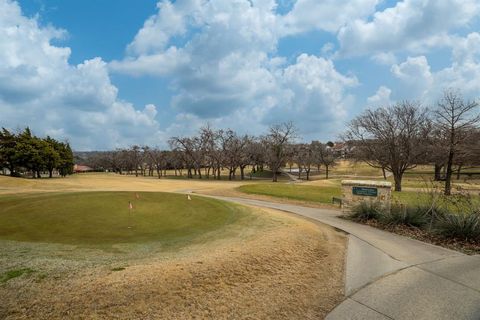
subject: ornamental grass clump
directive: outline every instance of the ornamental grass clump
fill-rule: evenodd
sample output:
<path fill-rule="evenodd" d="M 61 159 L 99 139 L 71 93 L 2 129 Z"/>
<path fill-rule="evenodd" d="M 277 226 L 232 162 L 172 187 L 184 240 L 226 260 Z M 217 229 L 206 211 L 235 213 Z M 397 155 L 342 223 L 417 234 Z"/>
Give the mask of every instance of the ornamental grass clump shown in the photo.
<path fill-rule="evenodd" d="M 476 212 L 458 213 L 450 213 L 440 216 L 435 226 L 435 231 L 439 234 L 445 237 L 449 238 L 453 238 L 461 240 L 467 240 L 480 241 L 480 214 L 477 210 Z"/>
<path fill-rule="evenodd" d="M 403 205 L 392 205 L 390 211 L 384 211 L 380 218 L 380 222 L 387 225 L 405 225 L 410 227 L 414 227 L 421 228 L 427 225 L 429 221 L 429 213 L 428 208 L 423 207 L 419 206 L 412 207 Z"/>
<path fill-rule="evenodd" d="M 383 215 L 383 210 L 379 202 L 362 202 L 357 205 L 353 207 L 349 217 L 357 221 L 377 220 Z"/>

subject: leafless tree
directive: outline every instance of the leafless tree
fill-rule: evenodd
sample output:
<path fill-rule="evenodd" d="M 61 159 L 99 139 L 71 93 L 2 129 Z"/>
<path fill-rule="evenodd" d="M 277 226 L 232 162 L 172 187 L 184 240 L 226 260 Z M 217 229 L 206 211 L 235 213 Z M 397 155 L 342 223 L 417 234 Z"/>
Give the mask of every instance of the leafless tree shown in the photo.
<path fill-rule="evenodd" d="M 184 157 L 184 161 L 187 166 L 187 174 L 188 178 L 192 178 L 193 176 L 192 170 L 194 170 L 199 179 L 202 179 L 202 175 L 201 170 L 203 162 L 203 157 L 204 155 L 201 140 L 199 137 L 186 137 L 182 138 L 178 137 L 172 137 L 169 142 L 170 146 L 174 150 L 180 151 Z"/>
<path fill-rule="evenodd" d="M 273 174 L 272 181 L 277 183 L 277 174 L 280 168 L 285 164 L 288 153 L 287 152 L 287 145 L 294 139 L 296 131 L 294 126 L 292 122 L 284 123 L 278 125 L 273 125 L 269 128 L 269 132 L 263 139 L 264 144 L 265 146 L 266 162 Z"/>
<path fill-rule="evenodd" d="M 292 153 L 294 162 L 298 165 L 298 171 L 299 169 L 298 175 L 301 179 L 301 172 L 306 172 L 306 179 L 309 180 L 310 178 L 311 166 L 315 165 L 315 161 L 314 144 L 308 144 L 302 143 L 304 144 L 298 144 L 291 147 L 293 151 Z"/>
<path fill-rule="evenodd" d="M 436 125 L 447 142 L 448 150 L 446 165 L 446 170 L 444 194 L 451 195 L 451 181 L 455 159 L 461 150 L 463 142 L 467 140 L 469 136 L 480 120 L 480 116 L 477 108 L 479 104 L 475 101 L 465 101 L 459 92 L 451 89 L 444 91 L 444 97 L 437 103 L 437 108 L 434 112 L 435 120 Z"/>
<path fill-rule="evenodd" d="M 159 179 L 162 177 L 162 169 L 166 169 L 167 163 L 167 152 L 163 151 L 158 148 L 152 148 L 154 149 L 149 149 L 148 152 L 147 156 L 152 164 L 152 168 L 155 168 L 157 175 Z"/>
<path fill-rule="evenodd" d="M 320 144 L 318 148 L 318 155 L 320 159 L 320 161 L 325 168 L 325 178 L 329 180 L 329 172 L 330 168 L 336 164 L 337 158 L 332 149 L 332 147 L 326 144 Z"/>
<path fill-rule="evenodd" d="M 356 157 L 366 162 L 373 167 L 379 168 L 383 167 L 392 172 L 394 178 L 396 191 L 401 191 L 403 174 L 408 170 L 414 168 L 425 154 L 426 149 L 421 146 L 431 130 L 431 126 L 428 119 L 426 110 L 417 103 L 405 101 L 392 106 L 372 110 L 368 110 L 351 121 L 344 138 L 354 143 Z"/>

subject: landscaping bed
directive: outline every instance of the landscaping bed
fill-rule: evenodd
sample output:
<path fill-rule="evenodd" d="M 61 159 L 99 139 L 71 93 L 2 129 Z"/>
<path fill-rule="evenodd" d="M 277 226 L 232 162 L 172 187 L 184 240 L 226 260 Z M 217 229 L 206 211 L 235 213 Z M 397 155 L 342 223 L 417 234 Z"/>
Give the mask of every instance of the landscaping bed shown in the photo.
<path fill-rule="evenodd" d="M 453 196 L 435 196 L 433 202 L 426 201 L 418 204 L 393 203 L 389 209 L 376 202 L 363 202 L 353 208 L 351 213 L 345 218 L 388 231 L 451 249 L 460 251 L 467 254 L 480 254 L 480 208 L 477 198 L 473 198 L 468 195 L 457 195 Z"/>
<path fill-rule="evenodd" d="M 404 236 L 450 249 L 462 252 L 469 255 L 480 254 L 480 244 L 478 241 L 454 238 L 448 238 L 438 235 L 433 234 L 420 228 L 406 225 L 386 225 L 377 220 L 371 220 L 362 221 L 367 225 Z"/>

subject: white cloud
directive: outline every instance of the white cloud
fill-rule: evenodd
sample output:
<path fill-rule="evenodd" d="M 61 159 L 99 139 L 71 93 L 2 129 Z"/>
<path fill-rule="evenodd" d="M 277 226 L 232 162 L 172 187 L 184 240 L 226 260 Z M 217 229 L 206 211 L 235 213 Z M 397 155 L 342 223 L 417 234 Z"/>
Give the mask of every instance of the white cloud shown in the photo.
<path fill-rule="evenodd" d="M 406 0 L 398 2 L 395 6 L 374 14 L 372 20 L 357 19 L 343 27 L 337 36 L 341 46 L 340 53 L 347 56 L 402 50 L 408 50 L 416 52 L 421 52 L 428 48 L 439 46 L 446 46 L 450 44 L 449 31 L 456 28 L 463 27 L 480 13 L 480 2 L 476 0 Z"/>
<path fill-rule="evenodd" d="M 270 109 L 265 116 L 266 120 L 270 122 L 288 121 L 298 119 L 301 124 L 301 131 L 307 137 L 314 138 L 314 133 L 328 134 L 330 138 L 334 138 L 335 133 L 342 127 L 348 111 L 352 104 L 352 97 L 347 94 L 348 89 L 359 84 L 357 78 L 343 75 L 336 70 L 332 61 L 319 57 L 303 54 L 297 58 L 296 63 L 284 69 L 278 80 L 281 85 L 280 95 L 275 108 Z"/>
<path fill-rule="evenodd" d="M 425 56 L 419 56 L 417 57 L 408 57 L 406 61 L 392 66 L 391 71 L 396 78 L 400 79 L 403 85 L 403 90 L 410 99 L 424 99 L 434 82 L 434 79 L 430 69 L 430 66 Z"/>
<path fill-rule="evenodd" d="M 352 20 L 364 18 L 372 14 L 375 10 L 376 5 L 381 1 L 377 0 L 326 0 L 322 1 L 314 0 L 297 0 L 292 10 L 280 19 L 280 27 L 284 35 L 299 33 L 312 30 L 322 30 L 335 33 L 343 26 Z"/>
<path fill-rule="evenodd" d="M 392 104 L 392 102 L 390 98 L 392 90 L 385 86 L 380 86 L 375 94 L 367 98 L 367 102 L 369 107 L 387 106 Z"/>
<path fill-rule="evenodd" d="M 453 54 L 453 61 L 451 65 L 437 71 L 432 72 L 426 56 L 410 57 L 402 63 L 397 65 L 393 65 L 391 69 L 393 75 L 399 80 L 398 87 L 399 95 L 403 98 L 420 99 L 427 104 L 434 104 L 441 95 L 444 89 L 453 88 L 460 90 L 466 98 L 476 99 L 480 90 L 480 36 L 476 33 L 472 33 L 462 38 L 456 38 L 456 45 Z"/>
<path fill-rule="evenodd" d="M 374 54 L 371 59 L 377 63 L 381 65 L 392 65 L 397 63 L 397 59 L 395 55 L 391 52 L 379 52 L 381 53 Z"/>
<path fill-rule="evenodd" d="M 27 18 L 22 15 L 20 7 L 16 2 L 0 0 L 0 109 L 1 113 L 0 126 L 11 128 L 30 126 L 36 134 L 42 135 L 49 134 L 57 138 L 70 140 L 76 149 L 98 148 L 109 148 L 143 142 L 146 137 L 153 140 L 160 133 L 158 124 L 155 119 L 156 107 L 148 104 L 144 110 L 136 110 L 130 103 L 119 100 L 117 96 L 117 89 L 110 81 L 106 64 L 101 58 L 95 58 L 75 66 L 68 63 L 70 49 L 52 45 L 51 40 L 65 35 L 64 31 L 49 27 L 45 28 L 40 26 L 35 18 Z"/>
<path fill-rule="evenodd" d="M 299 1 L 289 17 L 281 17 L 275 14 L 276 4 L 273 0 L 250 1 L 246 0 L 230 1 L 211 0 L 207 1 L 179 1 L 172 3 L 160 2 L 158 14 L 150 18 L 129 46 L 129 53 L 124 60 L 110 63 L 110 70 L 136 75 L 148 75 L 165 76 L 170 79 L 173 92 L 171 107 L 179 113 L 172 127 L 178 127 L 178 122 L 191 122 L 188 127 L 195 127 L 201 120 L 242 129 L 245 124 L 238 119 L 245 119 L 251 129 L 261 127 L 273 122 L 289 120 L 303 112 L 308 112 L 308 119 L 302 119 L 302 130 L 310 132 L 324 132 L 338 131 L 339 126 L 335 127 L 346 115 L 346 110 L 352 101 L 347 92 L 349 88 L 357 84 L 357 78 L 343 75 L 336 70 L 331 60 L 302 54 L 293 65 L 288 65 L 285 58 L 276 55 L 277 43 L 282 34 L 279 25 L 288 19 L 292 24 L 294 15 L 301 13 L 301 6 L 314 5 L 317 10 L 329 9 L 333 15 L 334 8 L 341 5 L 330 1 L 321 8 L 313 2 Z M 163 36 L 157 40 L 159 44 L 151 43 L 153 30 L 161 30 L 164 7 L 174 15 L 180 26 L 193 28 L 195 32 L 180 45 Z M 356 15 L 369 10 L 363 7 Z M 137 45 L 140 43 L 149 43 L 149 47 Z M 360 0 L 350 7 L 360 6 Z M 334 23 L 343 23 L 343 18 Z M 373 7 L 377 1 L 370 1 Z"/>

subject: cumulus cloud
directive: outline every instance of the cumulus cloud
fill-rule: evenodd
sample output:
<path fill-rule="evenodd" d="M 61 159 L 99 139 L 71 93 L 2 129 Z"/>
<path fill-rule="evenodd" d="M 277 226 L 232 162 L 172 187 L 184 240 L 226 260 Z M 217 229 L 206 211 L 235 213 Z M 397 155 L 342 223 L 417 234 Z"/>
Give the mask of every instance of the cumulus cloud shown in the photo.
<path fill-rule="evenodd" d="M 446 0 L 442 1 L 432 0 L 405 0 L 397 2 L 395 6 L 374 14 L 372 19 L 356 19 L 342 27 L 339 32 L 338 37 L 341 46 L 340 53 L 347 56 L 360 55 L 371 53 L 387 52 L 407 49 L 413 51 L 420 52 L 432 47 L 450 45 L 449 31 L 467 25 L 480 11 L 480 2 L 473 0 Z"/>
<path fill-rule="evenodd" d="M 174 3 L 167 1 L 160 2 L 157 15 L 150 17 L 129 46 L 124 60 L 110 62 L 111 71 L 137 75 L 154 75 L 170 78 L 173 92 L 171 107 L 181 115 L 174 121 L 207 121 L 235 127 L 239 122 L 230 119 L 248 119 L 249 123 L 255 122 L 264 126 L 274 122 L 288 120 L 294 115 L 304 111 L 309 113 L 307 124 L 301 126 L 304 131 L 312 130 L 328 132 L 327 125 L 345 117 L 345 109 L 351 99 L 346 91 L 357 83 L 356 77 L 345 76 L 336 70 L 331 60 L 303 54 L 299 56 L 295 63 L 290 65 L 276 52 L 279 39 L 285 35 L 283 27 L 287 24 L 296 25 L 297 31 L 322 27 L 313 23 L 315 19 L 308 23 L 298 17 L 309 6 L 318 13 L 329 10 L 330 19 L 334 12 L 341 4 L 331 1 L 320 7 L 314 1 L 297 1 L 288 16 L 279 16 L 276 12 L 277 3 L 272 0 L 241 0 L 234 2 L 213 0 L 209 1 L 178 1 Z M 177 31 L 160 31 L 161 37 L 158 44 L 151 43 L 153 38 L 149 33 L 163 29 L 163 17 L 167 12 L 173 15 L 178 25 Z M 171 40 L 177 35 L 184 32 L 184 28 L 193 28 L 195 32 L 181 45 Z M 347 17 L 338 17 L 337 29 Z M 360 0 L 348 6 L 352 8 L 360 7 Z M 372 9 L 355 9 L 357 15 Z M 324 28 L 334 28 L 332 23 Z M 377 1 L 370 1 L 373 8 Z"/>
<path fill-rule="evenodd" d="M 266 120 L 270 122 L 286 121 L 294 119 L 301 119 L 303 134 L 309 135 L 320 132 L 329 133 L 331 138 L 346 118 L 348 110 L 352 102 L 352 97 L 347 94 L 348 89 L 358 84 L 357 78 L 353 76 L 346 76 L 337 71 L 332 61 L 312 55 L 302 54 L 297 59 L 295 63 L 284 69 L 278 79 L 281 86 L 281 98 L 275 107 L 266 115 Z"/>
<path fill-rule="evenodd" d="M 153 137 L 160 134 L 158 123 L 155 119 L 156 109 L 155 105 L 148 105 L 142 110 L 136 110 L 132 104 L 118 99 L 117 95 L 118 89 L 111 83 L 108 73 L 107 64 L 100 58 L 95 58 L 76 65 L 68 64 L 71 49 L 52 45 L 52 40 L 63 36 L 65 31 L 49 27 L 41 27 L 36 19 L 23 16 L 18 3 L 7 0 L 0 0 L 0 108 L 1 112 L 0 125 L 12 129 L 29 126 L 38 134 L 43 135 L 48 134 L 61 139 L 67 138 L 76 149 L 108 148 L 143 142 L 146 137 Z"/>
<path fill-rule="evenodd" d="M 279 24 L 283 35 L 294 34 L 312 30 L 321 30 L 331 32 L 336 32 L 342 27 L 352 20 L 365 18 L 375 12 L 375 8 L 380 1 L 376 0 L 327 0 L 323 1 L 313 0 L 298 0 L 292 9 L 285 16 L 281 18 Z"/>
<path fill-rule="evenodd" d="M 375 94 L 367 98 L 367 102 L 369 106 L 376 107 L 383 106 L 387 106 L 392 104 L 392 102 L 390 98 L 391 94 L 391 89 L 385 86 L 380 86 Z"/>
<path fill-rule="evenodd" d="M 10 127 L 33 125 L 37 133 L 69 138 L 77 148 L 108 148 L 135 143 L 155 143 L 171 135 L 189 134 L 208 121 L 214 126 L 235 128 L 241 132 L 260 133 L 271 123 L 296 120 L 305 138 L 332 138 L 341 130 L 343 121 L 355 114 L 360 104 L 350 92 L 364 77 L 341 70 L 356 69 L 349 61 L 359 62 L 361 66 L 376 62 L 388 72 L 381 87 L 366 100 L 369 105 L 390 104 L 392 99 L 418 99 L 429 102 L 437 98 L 443 88 L 455 86 L 471 94 L 480 90 L 480 33 L 463 34 L 479 11 L 480 3 L 475 0 L 405 0 L 397 2 L 391 7 L 375 13 L 381 0 L 327 1 L 299 0 L 295 1 L 255 0 L 159 0 L 154 16 L 148 17 L 126 48 L 124 58 L 106 63 L 102 58 L 91 59 L 77 65 L 69 65 L 70 49 L 52 44 L 52 40 L 64 37 L 67 31 L 39 25 L 37 19 L 24 17 L 18 5 L 10 0 L 0 0 L 0 106 L 2 113 L 0 124 Z M 140 108 L 118 98 L 118 88 L 110 81 L 111 72 L 139 77 L 162 78 L 168 85 L 170 100 L 160 113 L 172 116 L 167 128 L 159 129 L 157 108 L 153 103 Z M 324 43 L 318 43 L 318 54 L 299 53 L 296 57 L 283 57 L 279 43 L 283 38 L 320 30 L 331 34 Z M 453 51 L 443 57 L 452 61 L 451 65 L 439 70 L 431 69 L 429 61 L 431 50 L 441 46 Z M 356 59 L 339 60 L 357 55 Z"/>
<path fill-rule="evenodd" d="M 425 56 L 409 57 L 403 62 L 397 65 L 393 65 L 391 69 L 392 74 L 399 80 L 398 88 L 402 97 L 407 98 L 414 98 L 423 100 L 426 104 L 433 104 L 441 96 L 443 89 L 454 88 L 461 90 L 463 94 L 466 98 L 477 98 L 480 90 L 480 37 L 478 33 L 471 33 L 464 37 L 455 38 L 456 44 L 452 54 L 453 60 L 451 65 L 442 69 L 436 71 L 432 71 L 428 60 Z"/>

